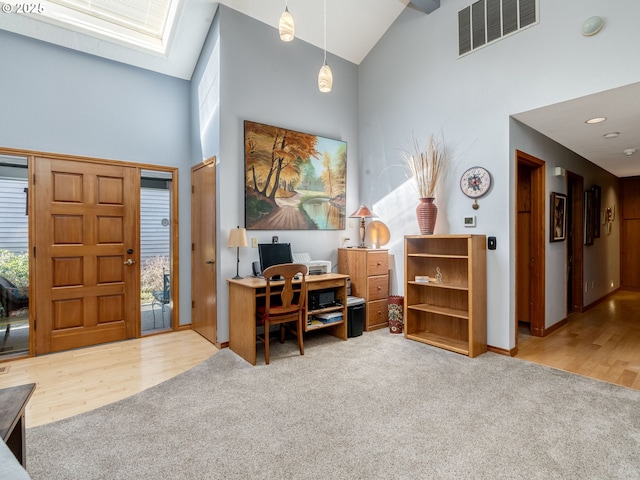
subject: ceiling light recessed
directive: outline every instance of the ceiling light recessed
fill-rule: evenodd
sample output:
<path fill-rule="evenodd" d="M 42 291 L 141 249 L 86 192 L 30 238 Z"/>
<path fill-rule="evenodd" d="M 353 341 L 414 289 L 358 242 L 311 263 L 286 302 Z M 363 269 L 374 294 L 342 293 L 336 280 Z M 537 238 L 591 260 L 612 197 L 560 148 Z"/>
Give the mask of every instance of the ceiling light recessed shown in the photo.
<path fill-rule="evenodd" d="M 603 135 L 603 137 L 607 139 L 615 138 L 619 136 L 619 132 L 610 132 Z"/>
<path fill-rule="evenodd" d="M 607 118 L 605 117 L 594 117 L 594 118 L 587 119 L 585 123 L 590 124 L 595 124 L 603 122 L 607 120 Z"/>

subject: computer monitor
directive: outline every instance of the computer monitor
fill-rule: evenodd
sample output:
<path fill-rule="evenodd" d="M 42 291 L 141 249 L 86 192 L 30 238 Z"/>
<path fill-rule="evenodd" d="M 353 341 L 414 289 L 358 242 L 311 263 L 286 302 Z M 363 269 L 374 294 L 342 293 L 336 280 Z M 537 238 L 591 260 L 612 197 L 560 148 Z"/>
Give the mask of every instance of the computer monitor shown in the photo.
<path fill-rule="evenodd" d="M 267 268 L 273 265 L 288 263 L 293 263 L 293 259 L 292 255 L 291 246 L 289 243 L 272 243 L 268 244 L 258 244 L 259 257 L 260 261 L 260 268 L 262 273 Z"/>

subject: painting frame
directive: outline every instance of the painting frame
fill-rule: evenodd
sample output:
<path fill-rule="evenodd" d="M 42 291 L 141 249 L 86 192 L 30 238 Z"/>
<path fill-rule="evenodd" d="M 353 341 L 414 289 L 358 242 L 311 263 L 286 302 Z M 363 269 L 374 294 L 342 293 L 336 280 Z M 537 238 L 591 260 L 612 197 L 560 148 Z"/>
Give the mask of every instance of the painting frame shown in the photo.
<path fill-rule="evenodd" d="M 589 189 L 584 191 L 584 245 L 588 246 L 593 245 L 594 241 L 594 227 L 593 225 L 594 221 L 593 208 L 594 198 L 594 194 L 593 190 Z"/>
<path fill-rule="evenodd" d="M 593 193 L 593 207 L 592 211 L 593 217 L 593 238 L 600 238 L 601 212 L 601 187 L 598 185 L 594 185 L 591 189 Z"/>
<path fill-rule="evenodd" d="M 560 242 L 566 240 L 566 210 L 567 196 L 564 194 L 552 192 L 550 197 L 550 242 Z"/>
<path fill-rule="evenodd" d="M 245 225 L 246 230 L 342 230 L 346 229 L 347 142 L 318 135 L 252 121 L 244 119 Z"/>

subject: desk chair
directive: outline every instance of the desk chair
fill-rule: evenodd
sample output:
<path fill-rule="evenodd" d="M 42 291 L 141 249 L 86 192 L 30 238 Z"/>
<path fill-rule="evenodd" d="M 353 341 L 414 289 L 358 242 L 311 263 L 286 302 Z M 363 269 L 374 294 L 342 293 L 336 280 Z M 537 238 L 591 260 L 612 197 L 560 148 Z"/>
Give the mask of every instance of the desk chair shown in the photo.
<path fill-rule="evenodd" d="M 303 264 L 288 263 L 271 266 L 263 271 L 263 275 L 266 281 L 266 294 L 265 305 L 258 308 L 258 322 L 264 326 L 264 334 L 256 337 L 265 344 L 265 363 L 269 365 L 269 333 L 271 325 L 280 325 L 280 342 L 284 344 L 285 328 L 288 326 L 297 338 L 300 354 L 304 356 L 303 337 L 303 330 L 304 312 L 307 295 L 305 277 L 308 272 L 307 266 Z M 297 298 L 293 288 L 294 276 L 300 275 L 300 289 Z M 295 332 L 291 327 L 295 322 Z M 273 277 L 282 279 L 278 280 L 272 279 Z"/>

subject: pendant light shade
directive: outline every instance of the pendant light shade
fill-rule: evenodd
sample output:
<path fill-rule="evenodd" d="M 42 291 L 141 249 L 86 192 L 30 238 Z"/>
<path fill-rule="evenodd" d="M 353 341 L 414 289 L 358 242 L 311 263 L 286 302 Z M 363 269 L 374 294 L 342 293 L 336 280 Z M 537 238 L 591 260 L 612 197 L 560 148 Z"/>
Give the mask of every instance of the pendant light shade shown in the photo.
<path fill-rule="evenodd" d="M 333 79 L 332 71 L 328 64 L 324 63 L 319 72 L 318 79 L 318 87 L 321 93 L 327 93 L 331 91 L 332 87 Z"/>
<path fill-rule="evenodd" d="M 295 27 L 292 15 L 288 12 L 288 7 L 285 7 L 285 11 L 281 15 L 279 23 L 279 33 L 281 41 L 289 42 L 293 40 L 295 36 Z"/>

